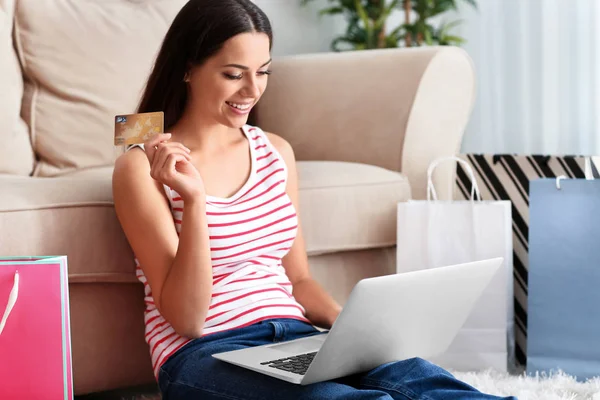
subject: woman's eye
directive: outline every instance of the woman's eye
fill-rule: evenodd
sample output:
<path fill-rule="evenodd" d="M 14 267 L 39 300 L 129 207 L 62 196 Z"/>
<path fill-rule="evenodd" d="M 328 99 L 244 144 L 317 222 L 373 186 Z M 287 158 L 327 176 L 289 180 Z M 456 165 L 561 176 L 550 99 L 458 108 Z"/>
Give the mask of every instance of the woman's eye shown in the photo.
<path fill-rule="evenodd" d="M 227 79 L 232 80 L 238 80 L 242 79 L 243 75 L 241 74 L 236 75 L 225 73 L 224 74 L 224 75 Z M 258 71 L 257 73 L 259 76 L 268 75 L 269 75 L 273 72 L 270 70 L 266 70 L 262 71 Z"/>
<path fill-rule="evenodd" d="M 233 80 L 238 80 L 242 78 L 242 76 L 241 74 L 237 75 L 233 75 L 225 73 L 224 72 L 224 76 L 228 79 Z"/>

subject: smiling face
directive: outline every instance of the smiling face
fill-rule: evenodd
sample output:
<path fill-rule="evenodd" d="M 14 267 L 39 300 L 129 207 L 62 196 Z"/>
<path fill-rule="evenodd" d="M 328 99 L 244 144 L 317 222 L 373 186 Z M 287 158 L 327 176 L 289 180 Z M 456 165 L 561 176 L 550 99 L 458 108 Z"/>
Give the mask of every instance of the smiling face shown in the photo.
<path fill-rule="evenodd" d="M 189 78 L 189 99 L 197 112 L 202 114 L 203 119 L 213 121 L 232 128 L 239 128 L 246 123 L 251 109 L 261 97 L 267 85 L 270 61 L 270 44 L 269 37 L 263 33 L 243 33 L 230 38 L 216 54 L 208 59 L 201 65 L 190 68 Z"/>

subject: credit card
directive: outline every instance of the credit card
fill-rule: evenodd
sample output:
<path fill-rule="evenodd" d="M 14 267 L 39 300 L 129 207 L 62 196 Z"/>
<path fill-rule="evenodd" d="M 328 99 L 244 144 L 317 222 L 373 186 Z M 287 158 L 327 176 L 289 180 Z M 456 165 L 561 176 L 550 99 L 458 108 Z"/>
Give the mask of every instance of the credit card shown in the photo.
<path fill-rule="evenodd" d="M 116 146 L 135 144 L 140 144 L 145 142 L 155 134 L 164 132 L 164 112 L 150 112 L 148 113 L 143 113 L 123 115 L 119 115 L 115 116 L 115 121 L 114 144 Z"/>

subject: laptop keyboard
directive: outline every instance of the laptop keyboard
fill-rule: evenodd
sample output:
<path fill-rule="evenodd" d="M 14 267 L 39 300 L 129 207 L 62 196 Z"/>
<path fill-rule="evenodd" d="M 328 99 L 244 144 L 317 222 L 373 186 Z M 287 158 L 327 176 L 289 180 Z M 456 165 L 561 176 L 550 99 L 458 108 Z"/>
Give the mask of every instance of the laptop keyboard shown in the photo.
<path fill-rule="evenodd" d="M 278 359 L 270 361 L 262 362 L 261 365 L 267 365 L 270 367 L 282 370 L 301 375 L 305 374 L 310 364 L 313 360 L 317 352 L 312 352 L 310 353 L 302 354 L 290 357 Z"/>

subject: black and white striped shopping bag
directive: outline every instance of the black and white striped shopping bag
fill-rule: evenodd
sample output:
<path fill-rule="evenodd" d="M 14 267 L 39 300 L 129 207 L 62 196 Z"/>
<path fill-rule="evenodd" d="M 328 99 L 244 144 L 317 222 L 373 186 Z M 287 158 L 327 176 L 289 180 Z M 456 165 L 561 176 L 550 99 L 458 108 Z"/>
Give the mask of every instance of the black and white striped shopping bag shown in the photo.
<path fill-rule="evenodd" d="M 528 263 L 529 203 L 529 180 L 543 178 L 553 178 L 563 175 L 569 178 L 584 178 L 591 175 L 596 178 L 600 177 L 598 171 L 600 163 L 595 157 L 571 156 L 523 155 L 497 154 L 463 154 L 458 157 L 467 161 L 474 169 L 477 182 L 484 200 L 508 200 L 512 202 L 513 235 L 514 313 L 515 317 L 516 361 L 521 365 L 526 365 L 527 325 Z M 457 167 L 455 194 L 455 199 L 468 199 L 471 191 L 471 180 L 460 163 Z M 586 157 L 588 162 L 586 167 Z"/>

